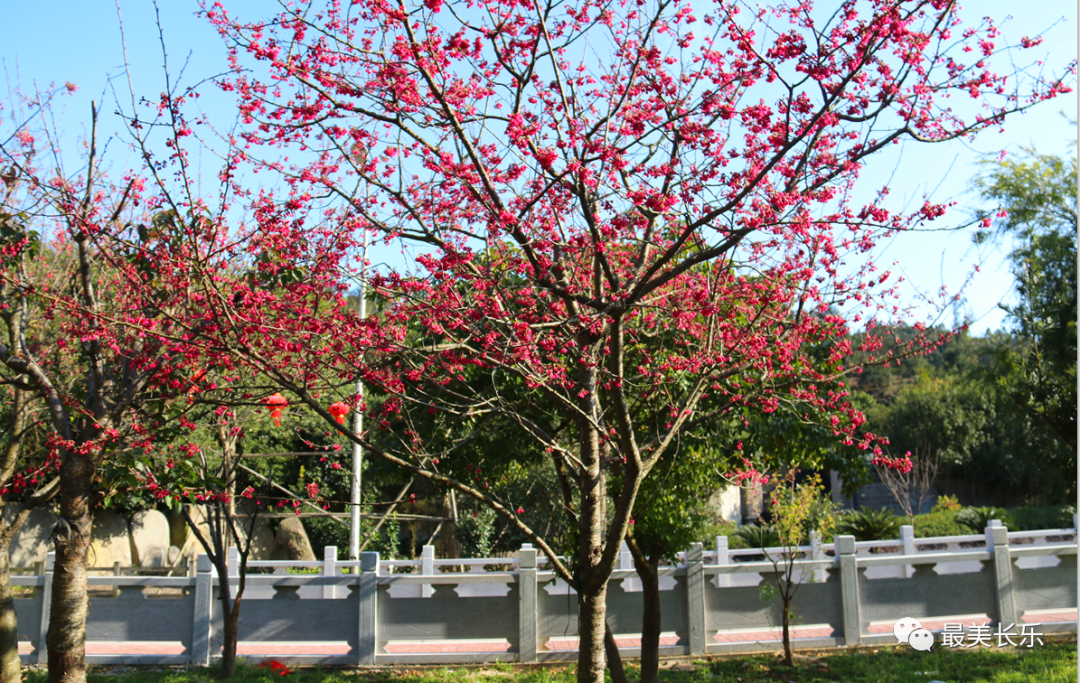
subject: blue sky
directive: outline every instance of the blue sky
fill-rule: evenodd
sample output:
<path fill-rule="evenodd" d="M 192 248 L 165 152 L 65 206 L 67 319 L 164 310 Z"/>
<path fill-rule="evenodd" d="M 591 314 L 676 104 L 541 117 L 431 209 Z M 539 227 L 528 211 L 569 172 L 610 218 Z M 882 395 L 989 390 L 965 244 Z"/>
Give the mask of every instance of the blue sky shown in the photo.
<path fill-rule="evenodd" d="M 90 100 L 104 101 L 111 112 L 112 86 L 126 98 L 127 82 L 121 68 L 124 62 L 115 0 L 47 0 L 41 3 L 7 3 L 5 39 L 0 50 L 6 86 L 73 82 L 81 87 L 74 96 L 67 98 L 62 128 L 79 130 L 88 117 Z M 956 199 L 962 208 L 937 224 L 942 228 L 962 222 L 975 197 L 965 192 L 979 156 L 1030 144 L 1045 152 L 1068 153 L 1077 131 L 1068 121 L 1077 117 L 1076 98 L 1070 94 L 1015 118 L 1004 133 L 986 132 L 974 144 L 906 145 L 875 161 L 863 174 L 864 188 L 870 190 L 888 182 L 894 201 L 910 200 L 916 207 L 928 192 L 934 200 Z M 880 248 L 879 261 L 906 276 L 905 300 L 915 303 L 922 294 L 935 295 L 943 285 L 953 294 L 972 276 L 962 295 L 966 301 L 962 311 L 973 318 L 976 333 L 1001 327 L 1005 320 L 996 305 L 1007 298 L 1013 281 L 1004 258 L 1008 247 L 991 246 L 973 247 L 969 234 L 944 231 L 900 236 Z M 1045 43 L 1026 55 L 1044 57 L 1056 72 L 1077 55 L 1077 7 L 1071 2 L 968 1 L 964 6 L 968 17 L 993 16 L 1011 41 L 1045 32 Z M 185 68 L 184 83 L 189 84 L 222 71 L 226 52 L 214 31 L 194 14 L 199 7 L 194 0 L 162 0 L 159 10 L 173 79 Z M 164 90 L 163 63 L 154 6 L 149 0 L 119 0 L 134 91 L 154 94 Z M 272 13 L 279 7 L 273 0 L 223 0 L 232 13 L 254 18 Z M 205 96 L 201 105 L 216 117 L 227 114 L 229 98 Z M 103 133 L 118 132 L 122 125 L 115 117 L 105 116 Z M 115 163 L 124 150 L 115 149 L 111 151 Z M 931 308 L 920 307 L 925 320 Z M 950 312 L 943 322 L 954 322 Z"/>

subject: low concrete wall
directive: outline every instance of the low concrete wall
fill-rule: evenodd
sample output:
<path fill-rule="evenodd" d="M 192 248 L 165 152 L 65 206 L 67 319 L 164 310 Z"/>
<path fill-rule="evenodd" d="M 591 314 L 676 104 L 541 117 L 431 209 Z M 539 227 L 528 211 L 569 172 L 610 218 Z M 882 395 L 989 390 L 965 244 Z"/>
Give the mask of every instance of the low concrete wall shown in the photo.
<path fill-rule="evenodd" d="M 573 590 L 544 570 L 535 550 L 525 545 L 517 558 L 436 559 L 428 547 L 420 560 L 380 561 L 377 553 L 365 553 L 359 562 L 338 562 L 335 548 L 327 548 L 323 560 L 311 562 L 258 561 L 250 565 L 257 573 L 249 574 L 240 623 L 241 654 L 256 659 L 271 657 L 295 663 L 366 664 L 568 660 L 576 657 L 577 609 Z M 931 622 L 990 623 L 1016 633 L 1023 625 L 1042 624 L 1040 631 L 1075 630 L 1075 615 L 1069 623 L 1040 611 L 1074 611 L 1077 605 L 1076 530 L 1030 532 L 1047 542 L 1037 544 L 1002 527 L 990 527 L 985 547 L 862 554 L 853 537 L 839 537 L 836 543 L 807 547 L 795 568 L 802 584 L 793 605 L 803 633 L 800 648 L 895 642 L 890 625 L 902 616 Z M 92 577 L 91 587 L 119 586 L 118 597 L 91 599 L 87 628 L 87 658 L 90 663 L 208 663 L 220 654 L 222 627 L 216 600 L 220 584 L 205 556 L 200 556 L 196 577 Z M 727 539 L 718 539 L 716 551 L 691 547 L 681 564 L 662 568 L 663 653 L 698 655 L 775 648 L 776 606 L 761 603 L 758 586 L 776 571 L 772 562 L 724 557 Z M 49 561 L 45 575 L 13 577 L 14 585 L 38 587 L 34 597 L 15 600 L 27 660 L 45 662 L 44 640 L 52 567 Z M 609 618 L 617 635 L 640 631 L 641 595 L 633 570 L 619 565 L 608 593 Z M 917 539 L 930 549 L 947 539 Z M 290 576 L 289 568 L 320 572 Z M 632 644 L 623 650 L 630 657 L 639 652 Z M 229 574 L 237 571 L 233 551 Z"/>

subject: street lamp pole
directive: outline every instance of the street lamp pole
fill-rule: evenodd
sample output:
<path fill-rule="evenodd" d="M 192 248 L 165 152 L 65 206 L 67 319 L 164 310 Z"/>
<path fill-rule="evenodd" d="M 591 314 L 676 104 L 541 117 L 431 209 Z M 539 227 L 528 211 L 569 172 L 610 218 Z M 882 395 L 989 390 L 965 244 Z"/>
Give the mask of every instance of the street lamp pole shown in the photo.
<path fill-rule="evenodd" d="M 363 400 L 364 390 L 362 381 L 358 376 L 356 384 L 357 405 L 354 411 L 354 431 L 356 438 L 353 443 L 352 456 L 352 484 L 350 502 L 350 520 L 349 559 L 353 561 L 359 561 L 361 510 L 361 485 L 362 451 L 359 440 L 363 432 L 363 412 L 360 407 Z M 365 278 L 366 274 L 366 254 L 368 243 L 368 233 L 365 225 L 363 236 L 363 244 L 358 311 L 359 317 L 362 321 L 366 316 Z"/>

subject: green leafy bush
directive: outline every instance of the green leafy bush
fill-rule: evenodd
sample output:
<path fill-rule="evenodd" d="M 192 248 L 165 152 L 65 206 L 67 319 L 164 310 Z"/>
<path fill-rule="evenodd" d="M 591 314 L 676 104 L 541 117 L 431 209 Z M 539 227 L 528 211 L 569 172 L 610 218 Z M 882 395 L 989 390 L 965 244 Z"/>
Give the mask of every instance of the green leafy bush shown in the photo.
<path fill-rule="evenodd" d="M 916 536 L 922 538 L 938 536 L 951 536 L 983 533 L 990 519 L 999 519 L 1010 531 L 1023 531 L 1072 527 L 1075 510 L 1072 506 L 1027 506 L 1005 509 L 994 507 L 972 507 L 964 508 L 957 512 L 950 510 L 947 505 L 930 513 L 916 516 L 914 522 Z"/>
<path fill-rule="evenodd" d="M 1008 525 L 1010 530 L 1022 531 L 1044 529 L 1072 528 L 1075 509 L 1071 506 L 1025 506 L 1010 509 L 1011 524 Z"/>
<path fill-rule="evenodd" d="M 734 542 L 735 534 L 739 527 L 736 523 L 727 521 L 720 521 L 716 523 L 708 526 L 702 531 L 700 541 L 707 550 L 714 547 L 716 536 L 725 536 L 729 537 L 729 547 L 735 547 Z"/>
<path fill-rule="evenodd" d="M 740 547 L 745 548 L 759 548 L 776 547 L 780 545 L 780 539 L 775 529 L 768 526 L 761 526 L 754 524 L 749 524 L 741 527 L 732 534 L 731 538 L 739 542 L 736 544 L 731 544 L 736 548 Z"/>
<path fill-rule="evenodd" d="M 972 533 L 969 529 L 956 521 L 956 512 L 947 510 L 916 515 L 914 519 L 914 531 L 917 538 L 966 535 Z"/>
<path fill-rule="evenodd" d="M 834 528 L 834 536 L 845 535 L 853 535 L 857 541 L 891 540 L 899 538 L 899 530 L 903 520 L 887 509 L 874 509 L 846 512 L 840 516 Z"/>
<path fill-rule="evenodd" d="M 998 520 L 1007 527 L 1012 527 L 1011 520 L 1009 512 L 1002 508 L 992 507 L 967 507 L 955 514 L 955 521 L 968 529 L 970 533 L 983 533 L 991 520 Z"/>
<path fill-rule="evenodd" d="M 455 529 L 455 533 L 460 544 L 462 556 L 472 558 L 482 558 L 491 557 L 493 550 L 493 541 L 496 525 L 496 514 L 493 510 L 484 508 L 473 512 L 471 516 L 463 516 L 459 521 Z"/>
<path fill-rule="evenodd" d="M 941 495 L 938 499 L 931 512 L 957 512 L 963 508 L 958 501 L 957 497 L 952 495 Z"/>

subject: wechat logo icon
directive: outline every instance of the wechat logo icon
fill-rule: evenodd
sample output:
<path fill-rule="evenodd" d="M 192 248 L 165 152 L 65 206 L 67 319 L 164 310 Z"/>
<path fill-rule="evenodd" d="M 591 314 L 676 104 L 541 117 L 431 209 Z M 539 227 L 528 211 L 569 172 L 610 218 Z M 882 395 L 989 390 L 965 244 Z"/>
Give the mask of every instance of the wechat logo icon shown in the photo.
<path fill-rule="evenodd" d="M 897 621 L 893 629 L 894 636 L 897 638 L 898 643 L 907 643 L 914 649 L 926 652 L 931 650 L 934 642 L 933 634 L 927 630 L 923 629 L 921 623 L 917 620 L 909 617 L 905 617 Z"/>

